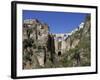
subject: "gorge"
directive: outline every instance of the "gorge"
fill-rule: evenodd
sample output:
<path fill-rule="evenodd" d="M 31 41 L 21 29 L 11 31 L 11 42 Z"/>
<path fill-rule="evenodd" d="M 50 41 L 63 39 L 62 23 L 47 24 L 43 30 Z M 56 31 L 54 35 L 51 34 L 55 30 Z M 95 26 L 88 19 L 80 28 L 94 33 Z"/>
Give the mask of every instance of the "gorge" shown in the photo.
<path fill-rule="evenodd" d="M 58 34 L 54 33 L 50 33 L 50 26 L 47 25 L 49 24 L 42 23 L 37 19 L 27 19 L 23 21 L 23 39 L 22 37 L 23 43 L 22 41 L 23 45 L 23 69 L 28 69 L 45 68 L 51 68 L 68 67 L 86 66 L 90 66 L 91 64 L 91 19 L 90 15 L 86 16 L 86 17 L 85 21 L 81 23 L 78 27 L 69 33 L 62 33 Z"/>

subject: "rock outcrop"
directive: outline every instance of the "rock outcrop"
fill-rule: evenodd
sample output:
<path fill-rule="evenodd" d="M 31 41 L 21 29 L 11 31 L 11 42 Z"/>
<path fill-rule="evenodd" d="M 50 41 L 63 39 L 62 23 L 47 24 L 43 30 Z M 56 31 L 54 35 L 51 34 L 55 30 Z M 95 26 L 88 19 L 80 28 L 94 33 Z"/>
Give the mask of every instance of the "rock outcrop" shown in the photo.
<path fill-rule="evenodd" d="M 47 60 L 48 55 L 52 62 L 53 60 L 53 56 L 54 50 L 51 48 L 55 47 L 53 46 L 54 42 L 53 44 L 53 39 L 51 35 L 49 33 L 49 28 L 47 24 L 41 23 L 37 20 L 35 19 L 26 19 L 28 20 L 24 20 L 23 27 L 23 69 L 28 69 L 37 68 L 44 67 Z"/>

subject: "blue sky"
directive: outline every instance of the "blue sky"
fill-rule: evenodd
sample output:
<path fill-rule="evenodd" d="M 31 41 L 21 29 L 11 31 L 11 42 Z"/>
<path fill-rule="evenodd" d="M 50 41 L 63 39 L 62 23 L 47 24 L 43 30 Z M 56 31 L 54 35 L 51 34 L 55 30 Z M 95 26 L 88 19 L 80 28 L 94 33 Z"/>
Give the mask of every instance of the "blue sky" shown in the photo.
<path fill-rule="evenodd" d="M 39 11 L 27 10 L 23 10 L 23 20 L 28 19 L 37 19 L 41 22 L 48 24 L 50 28 L 50 32 L 53 33 L 66 33 L 70 32 L 76 28 L 77 26 L 78 28 L 78 26 L 82 21 L 83 23 L 87 14 L 85 13 L 76 13 L 62 12 L 53 12 L 49 11 L 51 12 L 47 11 Z"/>

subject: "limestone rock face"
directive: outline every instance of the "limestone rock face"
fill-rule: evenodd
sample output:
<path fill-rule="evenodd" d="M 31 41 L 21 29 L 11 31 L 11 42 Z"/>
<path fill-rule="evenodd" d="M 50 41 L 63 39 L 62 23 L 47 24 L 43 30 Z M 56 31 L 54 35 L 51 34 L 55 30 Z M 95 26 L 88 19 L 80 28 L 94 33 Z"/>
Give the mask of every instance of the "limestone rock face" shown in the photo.
<path fill-rule="evenodd" d="M 43 67 L 46 59 L 47 50 L 49 37 L 48 38 L 49 33 L 49 29 L 48 25 L 41 23 L 37 20 L 35 19 L 26 19 L 28 20 L 24 20 L 23 27 L 23 69 L 27 69 L 38 68 Z"/>
<path fill-rule="evenodd" d="M 90 66 L 91 64 L 91 31 L 90 33 L 91 27 L 91 19 L 89 14 L 87 17 L 86 15 L 86 18 L 84 22 L 84 26 L 79 29 L 65 39 L 66 43 L 66 53 L 64 54 L 62 59 L 61 62 L 64 63 L 63 66 L 69 66 L 67 67 L 76 66 Z"/>

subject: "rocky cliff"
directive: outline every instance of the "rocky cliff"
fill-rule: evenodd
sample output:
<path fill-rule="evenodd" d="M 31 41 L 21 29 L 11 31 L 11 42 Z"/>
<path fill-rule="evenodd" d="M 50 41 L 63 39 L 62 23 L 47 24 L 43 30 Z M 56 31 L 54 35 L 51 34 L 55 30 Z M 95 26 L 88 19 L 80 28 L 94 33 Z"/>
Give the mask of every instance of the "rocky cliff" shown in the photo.
<path fill-rule="evenodd" d="M 53 36 L 49 34 L 49 26 L 46 24 L 40 22 L 39 20 L 35 19 L 26 19 L 28 20 L 24 20 L 23 25 L 23 69 L 28 69 L 39 68 L 46 67 L 45 65 L 49 62 L 47 61 L 52 62 L 53 62 L 53 58 L 54 48 L 53 43 L 54 45 L 53 41 L 54 43 L 53 38 Z"/>
<path fill-rule="evenodd" d="M 84 22 L 84 26 L 76 31 L 71 35 L 67 37 L 65 41 L 66 41 L 66 53 L 63 55 L 61 56 L 63 56 L 61 61 L 63 64 L 63 66 L 69 66 L 67 67 L 74 66 L 90 66 L 91 64 L 91 53 L 90 55 L 91 51 L 90 53 L 91 49 L 91 36 L 90 38 L 91 32 L 90 31 L 91 27 L 91 23 L 89 22 L 91 22 L 90 15 L 86 16 L 86 18 Z"/>

